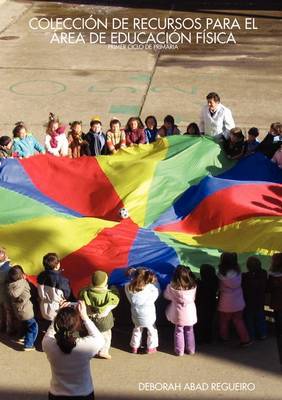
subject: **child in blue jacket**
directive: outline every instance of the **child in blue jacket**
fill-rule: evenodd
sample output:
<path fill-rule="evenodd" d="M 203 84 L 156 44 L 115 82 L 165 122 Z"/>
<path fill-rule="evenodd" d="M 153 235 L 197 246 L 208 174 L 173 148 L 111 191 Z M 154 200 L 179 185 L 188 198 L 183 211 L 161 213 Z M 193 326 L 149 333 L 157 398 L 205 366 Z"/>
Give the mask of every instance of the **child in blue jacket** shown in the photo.
<path fill-rule="evenodd" d="M 14 141 L 13 146 L 13 151 L 20 157 L 26 158 L 32 156 L 36 154 L 36 152 L 43 153 L 45 152 L 43 146 L 41 146 L 37 140 L 31 135 L 33 134 L 28 133 L 26 127 L 23 122 L 18 122 L 13 130 Z"/>

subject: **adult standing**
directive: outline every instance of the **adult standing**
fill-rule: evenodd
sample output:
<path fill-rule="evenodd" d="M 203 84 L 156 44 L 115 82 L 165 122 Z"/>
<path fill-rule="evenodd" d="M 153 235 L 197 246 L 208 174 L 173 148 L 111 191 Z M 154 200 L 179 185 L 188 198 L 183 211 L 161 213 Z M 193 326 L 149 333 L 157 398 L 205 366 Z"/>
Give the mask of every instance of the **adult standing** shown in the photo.
<path fill-rule="evenodd" d="M 229 131 L 236 126 L 235 125 L 232 115 L 231 110 L 221 104 L 219 95 L 215 92 L 211 92 L 206 96 L 207 103 L 202 109 L 201 113 L 199 126 L 200 128 L 200 132 L 204 134 L 209 136 L 221 138 L 223 135 L 227 140 L 229 137 Z"/>
<path fill-rule="evenodd" d="M 89 318 L 86 311 L 86 304 L 81 300 L 76 307 L 67 306 L 60 309 L 57 314 L 52 325 L 49 328 L 43 339 L 42 346 L 50 364 L 52 375 L 49 396 L 49 400 L 57 399 L 62 400 L 68 400 L 72 399 L 81 400 L 94 400 L 94 391 L 90 368 L 90 360 L 100 351 L 104 344 L 104 340 L 102 335 L 94 324 Z"/>

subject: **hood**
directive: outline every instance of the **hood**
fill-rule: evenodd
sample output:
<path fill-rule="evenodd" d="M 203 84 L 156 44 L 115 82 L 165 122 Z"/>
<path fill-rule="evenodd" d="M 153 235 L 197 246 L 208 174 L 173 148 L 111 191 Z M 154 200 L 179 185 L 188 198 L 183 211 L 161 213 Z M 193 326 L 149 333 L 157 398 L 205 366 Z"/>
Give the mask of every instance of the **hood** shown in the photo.
<path fill-rule="evenodd" d="M 241 273 L 237 273 L 236 271 L 230 271 L 224 276 L 219 273 L 218 276 L 220 283 L 221 283 L 225 284 L 223 285 L 230 288 L 236 288 L 241 286 Z"/>
<path fill-rule="evenodd" d="M 170 284 L 168 287 L 170 294 L 176 302 L 182 303 L 186 304 L 185 303 L 191 302 L 191 298 L 193 300 L 195 296 L 196 290 L 196 285 L 195 287 L 188 290 L 180 290 L 174 289 Z"/>

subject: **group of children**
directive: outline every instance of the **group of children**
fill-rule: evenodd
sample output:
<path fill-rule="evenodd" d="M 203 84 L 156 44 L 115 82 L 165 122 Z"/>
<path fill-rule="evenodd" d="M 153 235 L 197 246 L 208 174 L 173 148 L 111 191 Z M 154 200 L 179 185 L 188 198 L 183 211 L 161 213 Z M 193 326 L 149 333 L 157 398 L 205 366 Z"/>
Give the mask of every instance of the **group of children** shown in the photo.
<path fill-rule="evenodd" d="M 214 330 L 217 314 L 218 316 L 218 337 L 223 342 L 229 341 L 231 321 L 243 347 L 250 345 L 254 339 L 264 340 L 267 336 L 267 327 L 265 315 L 266 294 L 270 296 L 269 304 L 274 317 L 280 361 L 282 365 L 282 252 L 273 255 L 269 273 L 262 269 L 260 260 L 254 256 L 247 258 L 247 272 L 241 273 L 236 253 L 226 253 L 221 254 L 217 275 L 215 268 L 207 263 L 200 266 L 200 275 L 198 279 L 188 266 L 180 265 L 176 267 L 171 279 L 163 293 L 163 297 L 169 302 L 166 309 L 166 317 L 174 326 L 174 353 L 179 356 L 186 354 L 194 355 L 196 350 L 195 342 L 210 343 L 214 340 Z M 0 249 L 0 291 L 1 329 L 11 334 L 17 326 L 20 341 L 26 351 L 33 349 L 38 333 L 38 324 L 34 316 L 30 286 L 20 265 L 11 266 L 5 250 Z M 156 325 L 157 313 L 155 304 L 161 293 L 157 277 L 153 271 L 144 267 L 130 268 L 126 271 L 129 281 L 123 288 L 131 307 L 131 318 L 134 325 L 130 343 L 131 352 L 136 354 L 140 351 L 143 331 L 147 329 L 147 354 L 156 353 L 158 346 L 158 331 Z M 77 298 L 85 302 L 89 316 L 103 335 L 105 343 L 99 354 L 101 358 L 110 359 L 111 331 L 114 325 L 113 309 L 119 305 L 120 293 L 116 287 L 108 287 L 108 275 L 102 271 L 95 271 L 92 276 L 92 281 L 89 286 L 80 290 Z M 60 259 L 56 253 L 48 253 L 43 258 L 43 271 L 37 276 L 37 295 L 43 320 L 42 329 L 46 330 L 54 319 L 60 307 L 72 304 L 75 300 L 68 281 L 63 275 L 60 269 Z"/>
<path fill-rule="evenodd" d="M 23 121 L 17 122 L 13 131 L 13 140 L 8 136 L 0 136 L 0 158 L 17 157 L 25 158 L 38 153 L 47 153 L 57 156 L 67 156 L 74 158 L 85 156 L 97 156 L 117 153 L 119 149 L 141 144 L 151 143 L 163 137 L 181 134 L 172 115 L 166 115 L 162 125 L 159 129 L 155 116 L 151 115 L 145 119 L 145 126 L 139 117 L 130 117 L 124 129 L 119 120 L 115 118 L 110 121 L 110 128 L 104 133 L 102 123 L 98 116 L 93 118 L 90 122 L 90 130 L 86 133 L 82 132 L 82 121 L 74 121 L 69 124 L 71 129 L 67 132 L 66 126 L 60 123 L 59 119 L 51 112 L 47 124 L 44 148 L 28 130 Z M 228 158 L 233 159 L 239 159 L 258 151 L 263 153 L 280 167 L 282 167 L 282 124 L 277 122 L 271 124 L 270 129 L 263 141 L 258 142 L 259 130 L 255 126 L 248 130 L 248 138 L 246 139 L 241 129 L 237 127 L 231 129 L 228 138 L 222 137 L 223 148 Z M 193 122 L 188 125 L 184 135 L 202 135 L 197 124 Z"/>

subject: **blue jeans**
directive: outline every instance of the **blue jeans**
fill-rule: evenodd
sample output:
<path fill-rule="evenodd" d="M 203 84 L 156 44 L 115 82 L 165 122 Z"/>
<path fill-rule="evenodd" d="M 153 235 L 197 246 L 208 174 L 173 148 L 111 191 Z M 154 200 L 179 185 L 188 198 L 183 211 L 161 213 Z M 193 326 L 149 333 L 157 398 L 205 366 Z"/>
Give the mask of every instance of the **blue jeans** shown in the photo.
<path fill-rule="evenodd" d="M 278 311 L 275 311 L 274 309 L 274 314 L 275 326 L 277 343 L 279 356 L 280 363 L 282 366 L 282 310 Z"/>
<path fill-rule="evenodd" d="M 23 321 L 24 335 L 24 347 L 27 348 L 32 348 L 37 337 L 38 333 L 38 325 L 35 319 L 33 317 L 32 319 Z"/>
<path fill-rule="evenodd" d="M 258 311 L 245 308 L 244 313 L 245 320 L 249 334 L 251 339 L 253 339 L 257 336 L 259 338 L 264 338 L 267 334 L 267 330 L 264 311 L 262 310 Z"/>

